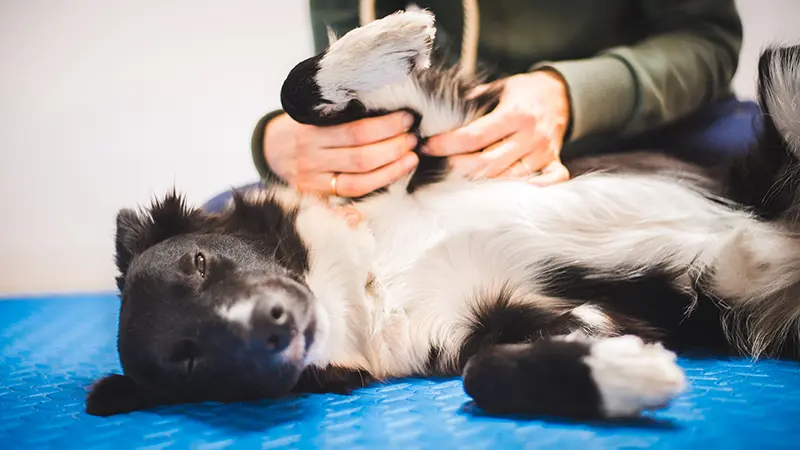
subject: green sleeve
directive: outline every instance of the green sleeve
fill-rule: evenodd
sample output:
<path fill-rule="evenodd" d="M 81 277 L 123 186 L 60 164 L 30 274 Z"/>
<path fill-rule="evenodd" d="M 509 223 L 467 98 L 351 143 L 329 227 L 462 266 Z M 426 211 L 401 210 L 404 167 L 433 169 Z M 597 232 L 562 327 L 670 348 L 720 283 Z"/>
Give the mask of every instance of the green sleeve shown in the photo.
<path fill-rule="evenodd" d="M 730 84 L 737 67 L 742 41 L 742 25 L 733 0 L 653 0 L 640 3 L 645 22 L 642 26 L 644 38 L 631 45 L 609 48 L 587 59 L 543 63 L 535 65 L 533 69 L 548 68 L 557 70 L 564 78 L 568 86 L 572 112 L 569 140 L 575 140 L 585 136 L 602 134 L 627 135 L 654 129 L 686 116 L 708 103 L 730 94 Z"/>
<path fill-rule="evenodd" d="M 268 184 L 275 182 L 281 184 L 285 184 L 283 180 L 270 168 L 265 156 L 263 140 L 267 124 L 274 118 L 284 113 L 282 110 L 278 109 L 270 112 L 262 117 L 257 123 L 252 134 L 251 141 L 251 154 L 254 165 L 261 179 Z"/>

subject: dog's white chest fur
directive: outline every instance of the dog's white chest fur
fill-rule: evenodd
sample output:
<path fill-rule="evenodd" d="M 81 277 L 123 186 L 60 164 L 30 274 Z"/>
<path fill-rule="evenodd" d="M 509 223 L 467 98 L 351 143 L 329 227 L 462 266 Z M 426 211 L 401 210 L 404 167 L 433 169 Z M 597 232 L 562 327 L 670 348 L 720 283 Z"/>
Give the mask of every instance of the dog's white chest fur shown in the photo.
<path fill-rule="evenodd" d="M 376 251 L 371 269 L 375 277 L 375 292 L 369 313 L 371 334 L 367 346 L 372 369 L 378 373 L 415 373 L 427 364 L 431 347 L 439 349 L 444 357 L 455 357 L 469 325 L 466 320 L 473 302 L 483 297 L 482 289 L 493 291 L 501 288 L 500 282 L 505 278 L 519 279 L 521 267 L 513 267 L 518 259 L 497 257 L 504 251 L 491 243 L 506 231 L 521 231 L 514 223 L 532 223 L 525 215 L 529 209 L 521 207 L 526 198 L 511 199 L 508 195 L 520 192 L 510 184 L 470 185 L 444 183 L 424 190 L 412 196 L 405 193 L 401 186 L 394 186 L 386 196 L 360 206 L 375 241 Z M 506 201 L 495 201 L 505 195 Z"/>

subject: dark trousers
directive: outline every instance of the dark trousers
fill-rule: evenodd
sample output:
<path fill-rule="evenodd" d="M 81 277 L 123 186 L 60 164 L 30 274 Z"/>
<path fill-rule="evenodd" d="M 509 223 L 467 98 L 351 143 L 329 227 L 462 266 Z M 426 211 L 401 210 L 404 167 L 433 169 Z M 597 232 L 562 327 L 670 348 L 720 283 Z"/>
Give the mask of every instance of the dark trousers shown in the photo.
<path fill-rule="evenodd" d="M 755 142 L 760 121 L 759 109 L 757 103 L 729 98 L 709 106 L 688 117 L 669 126 L 631 138 L 621 139 L 591 138 L 564 147 L 563 154 L 566 159 L 571 155 L 595 154 L 616 151 L 641 150 L 653 149 L 666 151 L 683 159 L 705 166 L 713 165 L 746 152 Z"/>

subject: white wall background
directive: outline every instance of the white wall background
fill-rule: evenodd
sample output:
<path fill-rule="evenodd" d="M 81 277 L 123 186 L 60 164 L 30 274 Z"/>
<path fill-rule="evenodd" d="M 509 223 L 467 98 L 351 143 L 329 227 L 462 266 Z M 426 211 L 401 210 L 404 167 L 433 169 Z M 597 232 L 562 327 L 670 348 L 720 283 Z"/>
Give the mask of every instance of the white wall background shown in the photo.
<path fill-rule="evenodd" d="M 285 74 L 295 63 L 311 54 L 306 1 L 240 0 L 226 2 L 191 0 L 112 2 L 105 0 L 2 0 L 0 8 L 0 294 L 113 289 L 113 239 L 115 214 L 118 208 L 141 204 L 176 184 L 197 204 L 229 187 L 257 179 L 248 151 L 253 124 L 263 113 L 277 106 L 278 90 Z M 746 30 L 741 67 L 734 84 L 741 96 L 752 96 L 756 52 L 765 42 L 778 39 L 799 39 L 800 0 L 739 0 Z"/>
<path fill-rule="evenodd" d="M 755 94 L 755 79 L 757 72 L 757 59 L 760 49 L 769 43 L 788 42 L 796 42 L 800 40 L 800 25 L 798 21 L 800 17 L 800 0 L 738 0 L 736 1 L 744 26 L 744 36 L 739 68 L 733 80 L 734 89 L 741 98 L 752 98 Z"/>

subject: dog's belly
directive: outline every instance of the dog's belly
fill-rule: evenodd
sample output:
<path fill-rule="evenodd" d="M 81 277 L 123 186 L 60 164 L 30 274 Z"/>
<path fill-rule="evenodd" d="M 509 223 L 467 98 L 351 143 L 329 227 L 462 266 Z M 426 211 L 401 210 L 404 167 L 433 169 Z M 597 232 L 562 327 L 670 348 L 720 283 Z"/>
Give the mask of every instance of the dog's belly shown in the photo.
<path fill-rule="evenodd" d="M 395 186 L 387 193 L 358 205 L 376 242 L 373 269 L 378 280 L 388 287 L 390 279 L 398 279 L 398 283 L 416 285 L 419 281 L 403 274 L 415 273 L 422 259 L 435 261 L 443 267 L 453 264 L 479 266 L 492 248 L 499 260 L 491 262 L 505 269 L 519 257 L 529 266 L 539 261 L 554 259 L 585 263 L 606 268 L 650 264 L 667 260 L 688 264 L 717 239 L 736 229 L 758 227 L 747 213 L 731 209 L 708 199 L 694 189 L 673 180 L 639 176 L 598 174 L 585 176 L 547 188 L 536 188 L 523 182 L 505 181 L 466 184 L 450 181 L 427 187 L 412 195 L 406 194 Z M 441 275 L 430 271 L 428 278 Z"/>
<path fill-rule="evenodd" d="M 741 230 L 754 227 L 746 213 L 736 212 L 709 200 L 696 191 L 669 180 L 621 175 L 590 175 L 544 189 L 517 182 L 495 182 L 467 185 L 450 182 L 429 186 L 410 196 L 398 188 L 364 202 L 360 208 L 377 244 L 372 266 L 379 292 L 372 310 L 372 336 L 378 336 L 369 359 L 375 372 L 407 375 L 421 371 L 428 362 L 431 349 L 454 361 L 467 332 L 476 302 L 493 302 L 504 285 L 510 285 L 535 301 L 549 301 L 537 293 L 538 265 L 555 261 L 616 273 L 657 267 L 685 271 L 698 264 L 711 264 L 720 245 L 733 239 Z"/>

